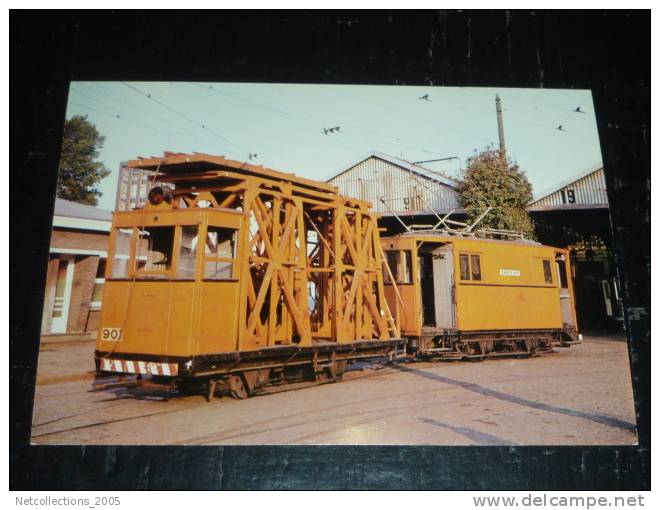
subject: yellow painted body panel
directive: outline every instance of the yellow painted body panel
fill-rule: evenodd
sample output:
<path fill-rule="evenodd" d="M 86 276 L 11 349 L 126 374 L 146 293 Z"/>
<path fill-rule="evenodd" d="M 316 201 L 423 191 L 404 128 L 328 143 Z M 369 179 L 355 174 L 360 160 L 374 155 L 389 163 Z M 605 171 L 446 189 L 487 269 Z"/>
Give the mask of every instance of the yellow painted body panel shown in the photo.
<path fill-rule="evenodd" d="M 483 330 L 534 329 L 560 329 L 562 325 L 557 271 L 554 262 L 557 249 L 545 246 L 503 241 L 458 239 L 454 243 L 455 268 L 460 272 L 459 253 L 481 255 L 482 280 L 478 282 L 466 282 L 457 277 L 457 328 L 464 331 Z M 544 280 L 542 260 L 551 260 L 553 284 L 546 284 Z"/>
<path fill-rule="evenodd" d="M 104 290 L 104 304 L 102 309 L 101 324 L 103 328 L 122 328 L 121 340 L 113 341 L 104 341 L 101 334 L 97 343 L 97 350 L 130 353 L 147 353 L 156 355 L 189 356 L 192 351 L 192 341 L 195 335 L 192 318 L 196 311 L 193 297 L 196 284 L 192 282 L 162 281 L 111 281 L 106 282 Z"/>
<path fill-rule="evenodd" d="M 201 282 L 201 291 L 199 325 L 199 333 L 195 353 L 200 355 L 221 352 L 237 351 L 238 305 L 240 287 L 238 282 L 218 281 L 220 282 Z"/>
<path fill-rule="evenodd" d="M 562 323 L 557 288 L 535 288 L 511 286 L 495 286 L 465 285 L 459 284 L 457 296 L 457 313 L 458 317 L 457 328 L 464 331 L 526 329 L 561 329 Z"/>
<path fill-rule="evenodd" d="M 418 286 L 411 284 L 397 284 L 397 289 L 401 298 L 403 305 L 399 302 L 393 287 L 394 286 L 385 284 L 385 295 L 391 310 L 397 321 L 401 332 L 419 331 L 421 327 L 421 317 L 418 311 L 420 308 L 420 299 Z"/>

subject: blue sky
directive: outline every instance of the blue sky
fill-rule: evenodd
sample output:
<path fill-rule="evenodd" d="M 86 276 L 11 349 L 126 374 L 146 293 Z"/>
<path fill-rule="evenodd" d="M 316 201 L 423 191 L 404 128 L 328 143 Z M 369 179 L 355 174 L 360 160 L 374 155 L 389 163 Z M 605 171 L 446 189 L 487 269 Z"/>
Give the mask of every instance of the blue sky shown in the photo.
<path fill-rule="evenodd" d="M 416 161 L 456 156 L 460 159 L 425 165 L 454 177 L 474 151 L 499 144 L 494 99 L 498 93 L 503 102 L 505 134 L 508 155 L 525 170 L 537 195 L 602 161 L 591 93 L 586 90 L 338 85 L 153 82 L 73 82 L 70 89 L 67 117 L 83 113 L 106 138 L 100 158 L 113 173 L 100 184 L 99 208 L 113 210 L 119 162 L 137 157 L 161 155 L 164 150 L 179 152 L 203 152 L 243 160 L 256 153 L 253 163 L 324 181 L 373 150 Z M 325 136 L 322 129 L 340 126 L 340 131 Z M 586 113 L 574 113 L 577 106 Z M 430 101 L 422 99 L 427 93 Z"/>

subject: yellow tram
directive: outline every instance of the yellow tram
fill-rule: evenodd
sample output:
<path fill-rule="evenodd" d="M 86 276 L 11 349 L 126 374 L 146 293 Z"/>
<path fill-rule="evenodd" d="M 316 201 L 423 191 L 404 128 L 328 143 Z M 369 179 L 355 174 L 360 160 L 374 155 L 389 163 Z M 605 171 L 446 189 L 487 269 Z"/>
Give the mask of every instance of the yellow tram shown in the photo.
<path fill-rule="evenodd" d="M 488 356 L 526 355 L 551 350 L 552 346 L 568 346 L 581 341 L 577 329 L 569 255 L 567 251 L 522 239 L 511 240 L 481 237 L 476 234 L 446 231 L 412 231 L 380 239 L 390 269 L 385 276 L 385 293 L 402 335 L 408 340 L 408 347 L 420 357 L 453 357 L 482 359 Z"/>
<path fill-rule="evenodd" d="M 237 398 L 244 398 L 266 383 L 276 381 L 334 379 L 340 376 L 349 360 L 394 354 L 400 341 L 385 295 L 379 233 L 368 203 L 338 195 L 335 186 L 217 156 L 166 153 L 164 157 L 129 161 L 128 166 L 153 171 L 160 184 L 151 189 L 146 205 L 139 210 L 114 212 L 100 326 L 95 355 L 97 370 L 101 373 L 149 375 L 153 379 L 181 386 L 206 384 L 211 397 L 219 384 Z"/>

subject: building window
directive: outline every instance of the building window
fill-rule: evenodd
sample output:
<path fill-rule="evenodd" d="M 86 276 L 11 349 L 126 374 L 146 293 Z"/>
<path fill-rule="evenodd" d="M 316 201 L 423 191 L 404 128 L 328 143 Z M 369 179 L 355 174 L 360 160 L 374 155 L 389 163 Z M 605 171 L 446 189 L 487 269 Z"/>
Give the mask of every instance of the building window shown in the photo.
<path fill-rule="evenodd" d="M 206 280 L 223 280 L 233 278 L 233 267 L 236 254 L 236 230 L 233 229 L 209 226 L 207 231 L 207 235 L 204 250 L 204 273 L 203 278 Z"/>
<path fill-rule="evenodd" d="M 551 268 L 551 261 L 549 260 L 543 260 L 543 267 L 544 279 L 546 284 L 552 284 L 553 282 Z"/>
<path fill-rule="evenodd" d="M 481 281 L 482 277 L 480 255 L 472 254 L 459 254 L 460 276 L 460 280 L 468 280 Z"/>
<path fill-rule="evenodd" d="M 52 317 L 55 318 L 61 318 L 65 307 L 65 294 L 67 271 L 69 261 L 66 259 L 60 259 L 58 262 L 58 267 L 53 310 Z"/>
<path fill-rule="evenodd" d="M 103 288 L 105 280 L 106 260 L 105 258 L 100 258 L 94 283 L 90 305 L 90 309 L 95 310 L 101 309 Z"/>

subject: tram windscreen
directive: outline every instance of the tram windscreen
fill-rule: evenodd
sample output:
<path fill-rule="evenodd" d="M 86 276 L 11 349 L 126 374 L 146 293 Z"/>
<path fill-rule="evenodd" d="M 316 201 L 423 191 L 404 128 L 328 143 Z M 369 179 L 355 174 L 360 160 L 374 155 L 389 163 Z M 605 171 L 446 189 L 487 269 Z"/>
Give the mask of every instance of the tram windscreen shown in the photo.
<path fill-rule="evenodd" d="M 112 262 L 111 274 L 112 278 L 127 278 L 128 274 L 130 254 L 130 250 L 132 231 L 131 229 L 117 229 L 115 236 L 114 256 Z"/>
<path fill-rule="evenodd" d="M 149 227 L 145 228 L 139 232 L 137 264 L 138 276 L 142 278 L 159 279 L 166 279 L 170 277 L 169 271 L 172 265 L 172 257 L 175 227 L 171 226 L 163 227 Z"/>
<path fill-rule="evenodd" d="M 181 226 L 181 237 L 179 247 L 179 255 L 177 265 L 176 277 L 179 279 L 195 279 L 196 269 L 196 257 L 198 241 L 198 226 Z"/>
<path fill-rule="evenodd" d="M 205 280 L 218 280 L 231 279 L 233 276 L 233 261 L 235 257 L 236 241 L 236 230 L 222 227 L 209 226 L 205 245 L 204 277 Z"/>
<path fill-rule="evenodd" d="M 406 284 L 412 283 L 412 254 L 411 250 L 389 250 L 385 252 L 387 260 L 387 263 L 395 280 L 395 283 Z M 385 273 L 385 283 L 391 283 L 389 276 L 389 274 Z"/>

